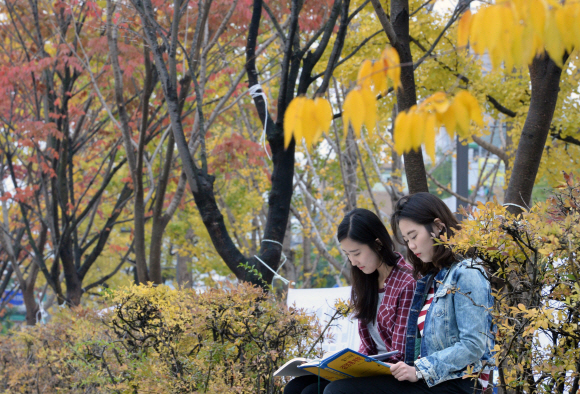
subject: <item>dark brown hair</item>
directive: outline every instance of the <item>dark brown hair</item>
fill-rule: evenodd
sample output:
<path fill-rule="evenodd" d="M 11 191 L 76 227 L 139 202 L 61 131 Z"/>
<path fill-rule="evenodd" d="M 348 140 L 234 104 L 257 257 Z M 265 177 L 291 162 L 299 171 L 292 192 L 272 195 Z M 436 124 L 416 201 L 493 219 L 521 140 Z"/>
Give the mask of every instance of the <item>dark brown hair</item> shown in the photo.
<path fill-rule="evenodd" d="M 367 245 L 381 258 L 381 264 L 394 267 L 400 257 L 394 252 L 393 243 L 385 226 L 375 213 L 366 209 L 356 208 L 345 215 L 337 230 L 337 237 L 339 242 L 347 238 L 359 243 Z M 378 304 L 379 278 L 378 270 L 370 274 L 366 274 L 357 268 L 351 265 L 352 284 L 351 299 L 354 305 L 355 317 L 361 320 L 365 325 L 371 322 L 375 322 Z"/>
<path fill-rule="evenodd" d="M 400 234 L 399 227 L 399 220 L 406 219 L 425 227 L 429 234 L 434 233 L 433 224 L 437 218 L 445 225 L 440 234 L 444 234 L 449 238 L 454 234 L 454 230 L 459 229 L 459 225 L 455 216 L 441 199 L 429 193 L 423 192 L 405 196 L 399 199 L 395 205 L 394 211 L 391 220 L 391 225 L 396 241 L 404 245 L 406 245 Z M 442 245 L 434 245 L 434 250 L 432 262 L 425 263 L 413 253 L 408 250 L 407 255 L 407 261 L 411 262 L 413 267 L 413 274 L 416 279 L 429 273 L 434 272 L 438 272 L 441 268 L 451 266 L 458 258 L 449 247 Z"/>

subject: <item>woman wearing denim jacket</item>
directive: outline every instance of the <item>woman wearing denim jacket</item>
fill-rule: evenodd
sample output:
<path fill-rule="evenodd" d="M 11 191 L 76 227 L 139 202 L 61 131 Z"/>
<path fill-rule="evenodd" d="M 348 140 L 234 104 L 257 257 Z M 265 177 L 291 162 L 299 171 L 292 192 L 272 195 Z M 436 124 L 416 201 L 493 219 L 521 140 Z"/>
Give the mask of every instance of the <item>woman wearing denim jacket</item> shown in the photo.
<path fill-rule="evenodd" d="M 396 205 L 391 220 L 392 229 L 399 242 L 406 242 L 408 249 L 408 261 L 412 263 L 415 277 L 419 277 L 407 323 L 407 334 L 405 360 L 391 366 L 392 375 L 387 381 L 382 377 L 337 380 L 326 387 L 323 394 L 364 393 L 388 394 L 395 393 L 481 393 L 487 384 L 489 368 L 493 363 L 491 352 L 493 341 L 491 330 L 492 322 L 490 310 L 493 304 L 489 280 L 483 268 L 475 262 L 456 255 L 447 247 L 435 244 L 434 239 L 444 235 L 449 238 L 459 226 L 453 214 L 440 199 L 428 193 L 418 193 L 401 198 Z M 479 375 L 479 379 L 463 379 L 469 369 Z"/>

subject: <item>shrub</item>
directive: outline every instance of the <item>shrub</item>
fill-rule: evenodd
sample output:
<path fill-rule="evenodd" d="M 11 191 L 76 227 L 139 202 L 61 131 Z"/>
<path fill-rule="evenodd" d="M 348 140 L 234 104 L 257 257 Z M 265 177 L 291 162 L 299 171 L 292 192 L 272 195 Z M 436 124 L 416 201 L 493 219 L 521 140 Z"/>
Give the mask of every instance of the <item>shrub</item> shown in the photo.
<path fill-rule="evenodd" d="M 456 250 L 462 253 L 472 252 L 488 266 L 498 282 L 495 293 L 494 320 L 497 326 L 496 345 L 496 362 L 499 367 L 499 382 L 503 389 L 517 393 L 577 393 L 579 386 L 580 354 L 580 331 L 578 326 L 580 315 L 580 267 L 578 258 L 580 251 L 580 186 L 573 183 L 572 177 L 567 177 L 565 185 L 561 186 L 555 196 L 544 203 L 537 204 L 529 211 L 517 216 L 509 214 L 504 207 L 494 202 L 479 206 L 462 224 L 462 228 L 449 243 Z"/>
<path fill-rule="evenodd" d="M 0 340 L 2 359 L 0 366 L 0 388 L 7 393 L 185 393 L 194 392 L 277 393 L 281 391 L 281 381 L 272 377 L 273 372 L 288 359 L 305 353 L 320 332 L 320 328 L 311 317 L 299 310 L 289 310 L 260 289 L 244 284 L 228 289 L 220 288 L 201 293 L 190 290 L 172 290 L 165 286 L 133 286 L 111 293 L 109 300 L 110 308 L 100 313 L 85 309 L 61 310 L 48 325 L 23 328 Z"/>

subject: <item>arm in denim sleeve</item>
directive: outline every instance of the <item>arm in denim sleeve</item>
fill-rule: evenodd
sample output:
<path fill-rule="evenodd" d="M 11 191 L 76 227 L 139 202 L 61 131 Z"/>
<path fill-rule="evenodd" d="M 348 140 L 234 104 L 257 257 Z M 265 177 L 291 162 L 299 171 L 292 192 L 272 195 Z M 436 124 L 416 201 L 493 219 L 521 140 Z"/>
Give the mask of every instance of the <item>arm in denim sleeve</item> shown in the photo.
<path fill-rule="evenodd" d="M 419 369 L 428 385 L 432 386 L 442 381 L 453 372 L 461 371 L 471 364 L 475 363 L 480 360 L 486 349 L 487 338 L 489 334 L 488 317 L 490 285 L 488 281 L 480 270 L 463 266 L 458 269 L 456 287 L 449 296 L 453 297 L 453 308 L 459 334 L 458 341 L 452 346 L 433 353 L 416 361 L 415 365 Z"/>
<path fill-rule="evenodd" d="M 395 314 L 396 319 L 392 336 L 392 350 L 399 350 L 399 354 L 390 358 L 388 361 L 394 363 L 404 360 L 405 352 L 407 325 L 410 310 L 412 303 L 416 285 L 416 281 L 413 280 L 408 282 L 399 295 L 397 307 Z"/>

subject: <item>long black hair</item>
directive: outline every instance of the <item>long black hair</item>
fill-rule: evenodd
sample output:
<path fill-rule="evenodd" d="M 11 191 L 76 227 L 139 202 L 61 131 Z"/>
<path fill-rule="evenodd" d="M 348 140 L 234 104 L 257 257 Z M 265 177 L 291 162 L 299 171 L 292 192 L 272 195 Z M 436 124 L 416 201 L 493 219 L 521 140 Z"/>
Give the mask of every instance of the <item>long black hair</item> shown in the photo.
<path fill-rule="evenodd" d="M 445 234 L 447 238 L 451 237 L 456 229 L 459 229 L 459 224 L 455 216 L 441 199 L 429 193 L 421 192 L 405 196 L 399 199 L 395 205 L 394 211 L 391 217 L 391 225 L 396 241 L 406 246 L 406 244 L 400 235 L 399 226 L 400 219 L 407 219 L 425 227 L 429 234 L 435 233 L 433 226 L 435 219 L 439 219 L 444 226 L 439 234 Z M 407 260 L 411 262 L 413 267 L 413 274 L 416 279 L 429 273 L 434 272 L 438 272 L 441 268 L 451 266 L 459 257 L 454 254 L 450 248 L 444 245 L 434 245 L 434 250 L 432 262 L 425 263 L 408 249 Z"/>
<path fill-rule="evenodd" d="M 390 266 L 395 266 L 399 257 L 394 251 L 391 238 L 385 226 L 375 213 L 366 209 L 356 208 L 345 215 L 337 230 L 337 237 L 339 242 L 347 238 L 359 243 L 367 245 L 379 256 L 381 263 Z M 375 322 L 378 304 L 379 278 L 378 270 L 370 274 L 365 274 L 359 269 L 351 265 L 352 284 L 351 297 L 354 307 L 355 317 L 364 323 Z"/>

